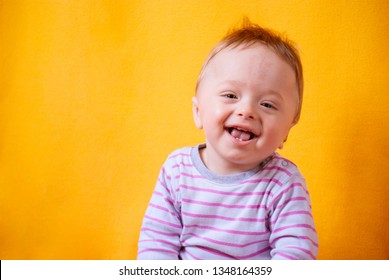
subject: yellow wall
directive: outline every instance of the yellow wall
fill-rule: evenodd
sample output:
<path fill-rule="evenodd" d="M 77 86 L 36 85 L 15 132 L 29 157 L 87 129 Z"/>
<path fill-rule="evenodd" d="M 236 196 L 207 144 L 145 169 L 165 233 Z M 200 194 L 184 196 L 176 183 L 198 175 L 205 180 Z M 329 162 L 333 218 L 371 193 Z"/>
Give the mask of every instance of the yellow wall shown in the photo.
<path fill-rule="evenodd" d="M 192 145 L 204 141 L 202 133 L 196 130 L 191 115 L 191 101 L 198 72 L 208 52 L 226 31 L 246 15 L 253 21 L 286 33 L 299 44 L 305 69 L 306 87 L 301 121 L 291 134 L 282 154 L 296 162 L 306 177 L 311 194 L 320 242 L 319 259 L 389 259 L 389 93 L 389 16 L 389 1 L 291 1 L 224 0 L 190 1 L 121 1 L 99 0 L 70 1 L 52 0 L 0 0 L 0 259 L 134 259 L 136 254 L 136 245 L 141 221 L 161 165 L 170 151 L 183 146 Z"/>

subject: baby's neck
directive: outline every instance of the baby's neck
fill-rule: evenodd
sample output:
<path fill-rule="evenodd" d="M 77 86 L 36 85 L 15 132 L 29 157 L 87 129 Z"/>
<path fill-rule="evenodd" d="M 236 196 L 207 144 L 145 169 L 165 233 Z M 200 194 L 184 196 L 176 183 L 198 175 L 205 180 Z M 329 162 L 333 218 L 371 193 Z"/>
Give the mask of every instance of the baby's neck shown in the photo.
<path fill-rule="evenodd" d="M 200 157 L 203 163 L 207 169 L 216 174 L 221 175 L 231 175 L 245 172 L 253 169 L 259 166 L 262 162 L 252 164 L 242 165 L 234 163 L 231 163 L 225 160 L 221 157 L 214 151 L 206 146 L 202 147 L 199 147 L 199 151 Z"/>

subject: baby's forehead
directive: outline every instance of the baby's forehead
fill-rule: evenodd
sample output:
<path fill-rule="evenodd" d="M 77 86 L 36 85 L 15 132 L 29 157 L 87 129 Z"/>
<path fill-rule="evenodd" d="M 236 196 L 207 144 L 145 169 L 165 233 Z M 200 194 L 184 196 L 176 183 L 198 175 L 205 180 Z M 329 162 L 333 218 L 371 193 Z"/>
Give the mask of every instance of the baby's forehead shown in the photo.
<path fill-rule="evenodd" d="M 246 45 L 228 46 L 220 50 L 210 60 L 202 75 L 202 79 L 206 84 L 224 86 L 228 85 L 237 87 L 238 84 L 242 86 L 249 86 L 257 91 L 263 92 L 270 89 L 276 92 L 284 92 L 286 87 L 291 88 L 297 87 L 296 78 L 293 68 L 272 49 L 264 44 L 255 43 L 257 44 Z"/>
<path fill-rule="evenodd" d="M 262 77 L 259 79 L 250 75 L 250 82 L 261 81 L 260 79 L 266 76 L 277 75 L 279 79 L 291 79 L 295 82 L 295 74 L 293 69 L 289 63 L 288 63 L 271 47 L 256 41 L 255 43 L 244 43 L 232 45 L 220 44 L 213 49 L 208 57 L 200 74 L 196 88 L 196 92 L 204 81 L 212 82 L 230 79 L 242 79 L 246 81 L 249 79 L 245 74 L 248 73 L 256 73 Z"/>
<path fill-rule="evenodd" d="M 225 72 L 225 71 L 241 67 L 244 71 L 247 67 L 254 69 L 272 67 L 275 65 L 282 65 L 281 68 L 285 68 L 285 67 L 292 71 L 292 67 L 286 62 L 284 58 L 279 55 L 274 49 L 263 44 L 256 43 L 254 44 L 246 45 L 228 46 L 219 50 L 214 56 L 210 58 L 208 62 L 204 68 L 204 72 L 210 71 Z"/>
<path fill-rule="evenodd" d="M 263 59 L 263 58 L 278 60 L 280 59 L 283 60 L 273 49 L 263 44 L 259 43 L 254 43 L 250 44 L 242 44 L 230 46 L 226 46 L 219 49 L 215 51 L 215 52 L 206 63 L 205 68 L 213 64 L 213 65 L 223 63 L 231 59 L 235 59 L 242 56 L 243 53 L 251 52 L 251 59 L 249 62 L 253 64 L 258 63 L 258 61 Z"/>

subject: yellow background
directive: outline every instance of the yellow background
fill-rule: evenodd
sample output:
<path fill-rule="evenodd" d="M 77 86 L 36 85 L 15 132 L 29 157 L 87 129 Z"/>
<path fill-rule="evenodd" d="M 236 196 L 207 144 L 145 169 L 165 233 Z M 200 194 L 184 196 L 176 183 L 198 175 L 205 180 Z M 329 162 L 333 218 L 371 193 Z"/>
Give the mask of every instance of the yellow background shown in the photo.
<path fill-rule="evenodd" d="M 306 177 L 311 195 L 320 243 L 319 259 L 389 259 L 388 201 L 389 195 L 389 1 L 300 1 L 172 0 L 157 1 L 63 0 L 0 0 L 0 259 L 135 259 L 141 221 L 160 168 L 167 155 L 175 149 L 205 141 L 202 132 L 196 130 L 192 120 L 191 103 L 197 76 L 208 52 L 229 28 L 239 23 L 243 15 L 262 25 L 284 32 L 300 46 L 305 72 L 305 93 L 301 122 L 293 129 L 282 153 L 296 163 Z"/>

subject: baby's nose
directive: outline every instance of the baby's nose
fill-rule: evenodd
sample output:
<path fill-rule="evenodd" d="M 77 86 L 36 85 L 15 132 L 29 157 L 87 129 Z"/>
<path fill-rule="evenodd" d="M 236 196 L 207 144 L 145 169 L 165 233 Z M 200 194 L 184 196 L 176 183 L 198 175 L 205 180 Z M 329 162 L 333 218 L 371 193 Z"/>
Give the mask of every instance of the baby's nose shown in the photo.
<path fill-rule="evenodd" d="M 244 103 L 240 105 L 237 111 L 237 115 L 245 119 L 255 119 L 255 109 L 253 105 L 249 103 Z"/>

